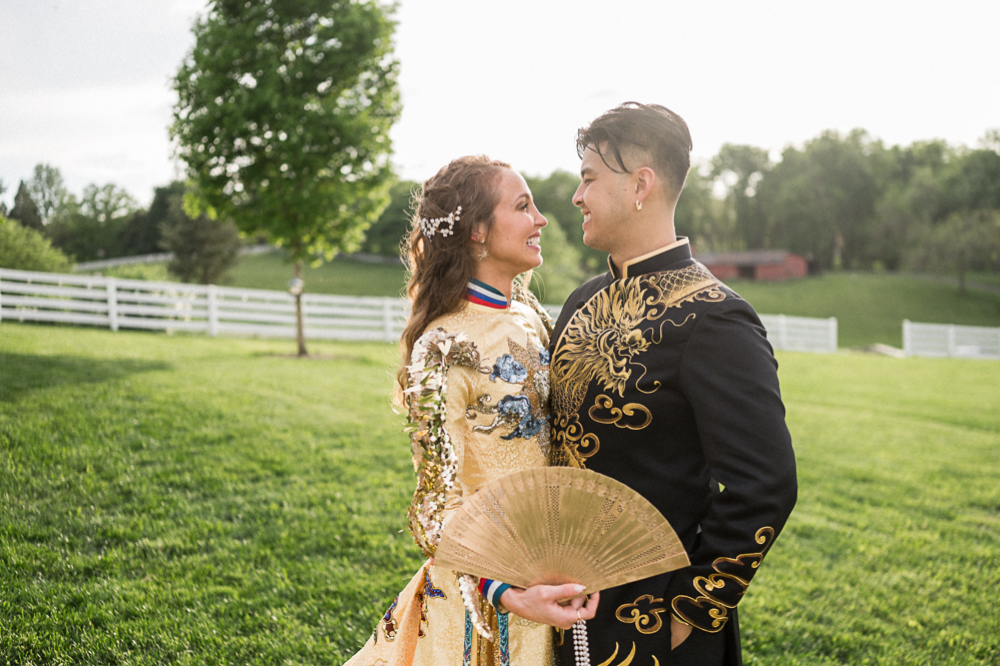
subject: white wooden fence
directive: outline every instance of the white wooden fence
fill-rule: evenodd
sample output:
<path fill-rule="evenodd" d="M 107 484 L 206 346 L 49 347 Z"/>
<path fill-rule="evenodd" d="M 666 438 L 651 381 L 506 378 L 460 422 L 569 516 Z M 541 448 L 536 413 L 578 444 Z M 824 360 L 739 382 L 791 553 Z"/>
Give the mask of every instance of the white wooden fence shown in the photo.
<path fill-rule="evenodd" d="M 768 340 L 775 350 L 822 353 L 836 353 L 838 344 L 838 323 L 836 318 L 811 318 L 781 315 L 759 315 L 767 331 Z"/>
<path fill-rule="evenodd" d="M 903 348 L 906 356 L 940 357 L 954 357 L 978 359 L 993 359 L 1000 360 L 1000 328 L 921 323 L 917 323 L 903 320 Z"/>
<path fill-rule="evenodd" d="M 51 322 L 108 327 L 113 330 L 139 329 L 281 338 L 293 338 L 295 334 L 294 298 L 286 292 L 122 279 L 115 278 L 20 271 L 0 268 L 0 320 Z M 395 341 L 399 339 L 408 313 L 408 303 L 402 299 L 386 297 L 360 297 L 306 294 L 302 297 L 306 339 Z M 779 350 L 831 353 L 837 350 L 837 322 L 835 318 L 817 319 L 779 315 L 761 315 L 772 345 Z M 553 318 L 559 315 L 560 306 L 546 306 Z"/>
<path fill-rule="evenodd" d="M 43 273 L 0 269 L 0 320 L 55 322 L 101 326 L 117 330 L 126 328 L 206 333 L 212 336 L 223 334 L 286 338 L 295 338 L 295 299 L 287 292 L 243 289 L 86 276 Z M 405 324 L 406 304 L 402 299 L 305 294 L 302 299 L 306 339 L 370 340 L 397 341 Z"/>

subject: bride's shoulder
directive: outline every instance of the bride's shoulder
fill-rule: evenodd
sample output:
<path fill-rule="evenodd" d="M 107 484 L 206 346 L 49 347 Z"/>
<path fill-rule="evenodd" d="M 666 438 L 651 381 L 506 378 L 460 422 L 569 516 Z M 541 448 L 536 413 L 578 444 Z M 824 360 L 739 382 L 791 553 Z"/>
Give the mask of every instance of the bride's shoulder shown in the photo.
<path fill-rule="evenodd" d="M 530 305 L 514 300 L 511 304 L 511 310 L 526 319 L 544 345 L 548 343 L 548 334 L 547 329 L 538 313 Z"/>

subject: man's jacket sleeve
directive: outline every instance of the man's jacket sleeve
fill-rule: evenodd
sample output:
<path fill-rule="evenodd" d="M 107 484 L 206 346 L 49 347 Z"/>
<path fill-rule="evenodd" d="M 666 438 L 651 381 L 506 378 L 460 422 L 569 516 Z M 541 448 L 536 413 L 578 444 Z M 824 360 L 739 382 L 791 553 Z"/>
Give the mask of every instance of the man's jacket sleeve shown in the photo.
<path fill-rule="evenodd" d="M 789 516 L 797 496 L 795 462 L 777 378 L 777 364 L 758 317 L 744 301 L 734 300 L 719 304 L 703 314 L 687 342 L 680 365 L 680 387 L 691 406 L 709 472 L 723 488 L 712 499 L 693 552 L 689 553 L 691 565 L 674 574 L 664 596 L 677 618 L 710 633 L 720 631 L 745 592 L 755 572 Z"/>

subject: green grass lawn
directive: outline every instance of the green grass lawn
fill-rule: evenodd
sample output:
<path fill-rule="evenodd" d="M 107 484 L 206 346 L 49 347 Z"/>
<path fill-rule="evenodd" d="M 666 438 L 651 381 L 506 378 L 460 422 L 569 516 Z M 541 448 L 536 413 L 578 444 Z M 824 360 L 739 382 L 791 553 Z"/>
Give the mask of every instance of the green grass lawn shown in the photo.
<path fill-rule="evenodd" d="M 404 514 L 414 483 L 407 442 L 388 403 L 396 352 L 391 345 L 312 343 L 323 359 L 297 360 L 291 342 L 203 338 L 0 322 L 0 664 L 340 664 L 365 641 L 377 619 L 420 562 L 406 529 Z M 747 663 L 783 665 L 882 664 L 1000 664 L 1000 489 L 1000 368 L 995 362 L 888 358 L 842 352 L 837 355 L 782 354 L 780 373 L 799 464 L 800 500 L 791 519 L 740 607 Z"/>
<path fill-rule="evenodd" d="M 992 272 L 977 272 L 971 273 L 966 276 L 967 281 L 973 283 L 977 283 L 994 287 L 995 288 L 1000 288 L 1000 271 L 994 271 Z"/>

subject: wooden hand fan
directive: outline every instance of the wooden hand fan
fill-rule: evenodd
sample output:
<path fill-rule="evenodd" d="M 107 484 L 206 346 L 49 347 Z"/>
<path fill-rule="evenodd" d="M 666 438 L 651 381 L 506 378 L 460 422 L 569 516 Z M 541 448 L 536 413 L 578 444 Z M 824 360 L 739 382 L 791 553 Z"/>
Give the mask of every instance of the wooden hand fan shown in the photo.
<path fill-rule="evenodd" d="M 514 473 L 491 482 L 465 501 L 447 522 L 435 555 L 435 566 L 523 587 L 539 584 L 556 585 L 572 583 L 585 584 L 588 594 L 687 566 L 690 562 L 676 533 L 662 515 L 648 500 L 618 481 L 592 471 L 566 467 L 541 467 Z"/>

